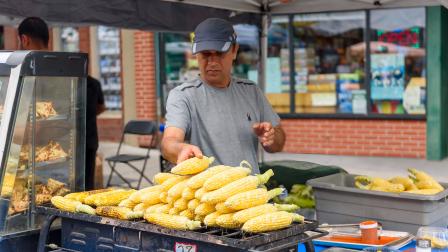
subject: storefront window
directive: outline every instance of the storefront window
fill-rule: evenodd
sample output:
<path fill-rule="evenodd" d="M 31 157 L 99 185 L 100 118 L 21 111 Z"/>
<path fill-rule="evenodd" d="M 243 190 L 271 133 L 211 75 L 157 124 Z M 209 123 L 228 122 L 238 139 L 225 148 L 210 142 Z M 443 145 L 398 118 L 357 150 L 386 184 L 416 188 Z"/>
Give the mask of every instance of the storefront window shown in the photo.
<path fill-rule="evenodd" d="M 105 105 L 108 110 L 113 110 L 118 111 L 122 109 L 121 90 L 121 60 L 120 37 L 120 30 L 116 28 L 102 26 L 98 26 L 98 46 L 100 69 L 100 79 L 105 101 Z"/>
<path fill-rule="evenodd" d="M 293 28 L 295 76 L 295 113 L 328 114 L 341 113 L 356 114 L 367 114 L 366 89 L 364 82 L 365 43 L 364 38 L 366 22 L 366 15 L 365 12 L 348 12 L 294 15 Z"/>
<path fill-rule="evenodd" d="M 370 44 L 371 58 L 371 78 L 370 85 L 371 91 L 370 96 L 372 104 L 372 113 L 385 114 L 425 114 L 426 92 L 426 67 L 425 58 L 426 54 L 425 45 L 425 8 L 409 8 L 407 9 L 379 10 L 371 11 L 371 40 Z"/>
<path fill-rule="evenodd" d="M 289 43 L 288 34 L 288 27 L 289 21 L 287 16 L 274 16 L 268 32 L 268 57 L 266 61 L 266 84 L 265 88 L 266 96 L 276 112 L 281 113 L 290 113 L 290 81 L 289 58 L 289 51 L 288 47 Z"/>

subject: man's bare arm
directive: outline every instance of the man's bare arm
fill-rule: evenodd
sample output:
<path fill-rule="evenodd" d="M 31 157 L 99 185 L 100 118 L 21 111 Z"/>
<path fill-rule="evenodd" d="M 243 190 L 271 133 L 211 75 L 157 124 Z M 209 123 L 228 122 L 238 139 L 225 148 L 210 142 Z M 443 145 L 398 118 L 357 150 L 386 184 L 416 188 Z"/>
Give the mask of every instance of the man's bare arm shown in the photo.
<path fill-rule="evenodd" d="M 169 127 L 164 130 L 161 146 L 162 152 L 163 157 L 167 160 L 174 164 L 176 164 L 189 158 L 194 156 L 202 158 L 202 153 L 200 149 L 196 146 L 189 144 L 185 143 L 185 134 L 183 130 L 175 127 Z"/>

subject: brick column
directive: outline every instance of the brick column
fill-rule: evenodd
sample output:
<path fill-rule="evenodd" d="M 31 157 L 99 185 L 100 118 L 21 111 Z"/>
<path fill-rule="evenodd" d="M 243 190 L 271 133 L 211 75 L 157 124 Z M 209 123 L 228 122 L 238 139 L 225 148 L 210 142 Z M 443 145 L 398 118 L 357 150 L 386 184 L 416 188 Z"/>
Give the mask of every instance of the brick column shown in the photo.
<path fill-rule="evenodd" d="M 7 50 L 17 50 L 19 45 L 18 44 L 18 36 L 17 29 L 14 27 L 8 26 L 4 26 L 4 49 Z"/>
<path fill-rule="evenodd" d="M 136 103 L 136 113 L 138 119 L 151 120 L 157 120 L 157 99 L 156 86 L 155 57 L 154 38 L 154 34 L 150 32 L 138 31 L 134 33 L 135 64 L 135 81 Z M 139 138 L 139 145 L 144 146 L 149 146 L 149 138 Z"/>

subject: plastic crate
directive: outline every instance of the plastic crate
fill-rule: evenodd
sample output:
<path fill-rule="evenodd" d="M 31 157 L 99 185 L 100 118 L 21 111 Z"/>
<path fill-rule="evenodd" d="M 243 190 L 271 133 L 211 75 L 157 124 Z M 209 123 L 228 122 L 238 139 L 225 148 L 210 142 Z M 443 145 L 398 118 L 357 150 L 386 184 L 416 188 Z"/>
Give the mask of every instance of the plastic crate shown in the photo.
<path fill-rule="evenodd" d="M 274 175 L 269 181 L 276 181 L 277 184 L 274 184 L 273 187 L 280 185 L 283 185 L 286 189 L 290 190 L 293 184 L 304 184 L 310 179 L 326 176 L 337 173 L 346 173 L 345 169 L 335 166 L 329 166 L 308 162 L 302 161 L 286 160 L 277 161 L 265 162 L 260 164 L 260 172 L 263 173 L 269 169 L 271 169 L 274 171 Z"/>
<path fill-rule="evenodd" d="M 317 218 L 320 223 L 338 224 L 347 223 L 358 223 L 367 219 L 377 220 L 382 224 L 384 229 L 409 232 L 415 234 L 420 226 L 435 226 L 446 227 L 448 224 L 448 200 L 447 202 L 448 189 L 445 190 L 435 195 L 422 195 L 402 193 L 398 194 L 384 192 L 364 190 L 354 187 L 354 177 L 358 175 L 348 174 L 336 174 L 328 176 L 310 180 L 306 183 L 313 187 L 314 194 L 316 201 L 316 210 Z M 443 187 L 448 188 L 448 184 L 446 183 L 441 183 Z"/>

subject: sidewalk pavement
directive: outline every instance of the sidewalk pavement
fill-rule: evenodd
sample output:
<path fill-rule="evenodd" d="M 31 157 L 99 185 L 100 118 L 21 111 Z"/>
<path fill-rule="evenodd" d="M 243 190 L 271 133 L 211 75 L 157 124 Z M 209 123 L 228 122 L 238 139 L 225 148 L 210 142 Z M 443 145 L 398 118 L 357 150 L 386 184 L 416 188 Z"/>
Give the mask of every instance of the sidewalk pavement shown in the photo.
<path fill-rule="evenodd" d="M 419 159 L 407 158 L 374 157 L 352 156 L 321 155 L 307 154 L 298 154 L 281 152 L 273 154 L 264 153 L 264 161 L 283 160 L 295 160 L 306 161 L 326 165 L 335 165 L 345 169 L 350 173 L 357 174 L 362 174 L 371 176 L 390 177 L 398 175 L 406 176 L 407 172 L 406 169 L 412 167 L 423 170 L 435 177 L 440 181 L 444 182 L 448 182 L 448 158 L 441 161 L 431 161 Z M 159 159 L 160 155 L 159 150 L 151 150 L 150 154 L 150 158 L 146 166 L 145 175 L 150 178 L 160 171 Z M 118 147 L 118 143 L 106 142 L 101 142 L 98 152 L 102 153 L 104 158 L 115 155 L 116 151 Z M 123 176 L 136 185 L 138 178 L 138 174 L 133 170 L 123 165 L 117 165 L 118 169 Z M 146 149 L 126 145 L 122 145 L 122 153 L 128 153 L 145 155 Z M 104 160 L 103 167 L 104 184 L 106 184 L 110 171 L 109 165 Z M 115 174 L 112 178 L 112 185 L 125 185 Z M 143 162 L 135 162 L 136 167 L 142 167 Z M 150 184 L 143 180 L 141 188 Z"/>

